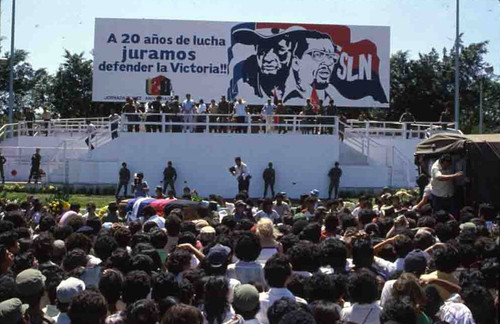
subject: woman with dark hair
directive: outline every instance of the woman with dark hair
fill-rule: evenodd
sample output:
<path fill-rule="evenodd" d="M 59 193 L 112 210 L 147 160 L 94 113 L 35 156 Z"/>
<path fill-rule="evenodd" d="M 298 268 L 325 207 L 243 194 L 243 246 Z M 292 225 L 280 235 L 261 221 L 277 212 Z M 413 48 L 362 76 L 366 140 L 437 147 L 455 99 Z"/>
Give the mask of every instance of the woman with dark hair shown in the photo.
<path fill-rule="evenodd" d="M 171 307 L 167 312 L 163 318 L 160 324 L 203 324 L 203 317 L 200 311 L 195 307 L 182 304 L 178 304 Z"/>
<path fill-rule="evenodd" d="M 351 322 L 369 324 L 380 324 L 379 318 L 382 308 L 377 304 L 378 294 L 378 283 L 375 275 L 369 269 L 361 269 L 355 272 L 354 272 L 349 275 L 347 285 L 349 298 L 352 306 L 343 308 L 341 318 L 347 322 Z"/>
<path fill-rule="evenodd" d="M 0 275 L 3 275 L 8 273 L 10 269 L 10 268 L 14 263 L 14 257 L 13 253 L 9 250 L 7 246 L 3 245 L 0 245 Z"/>
<path fill-rule="evenodd" d="M 202 313 L 204 318 L 204 323 L 209 324 L 243 324 L 244 322 L 243 318 L 235 313 L 228 300 L 229 284 L 226 278 L 219 276 L 218 277 L 212 276 L 207 279 L 204 288 L 205 296 L 202 308 L 203 309 Z"/>
<path fill-rule="evenodd" d="M 392 291 L 392 297 L 398 300 L 404 297 L 408 297 L 412 304 L 415 310 L 418 324 L 432 324 L 433 322 L 422 310 L 426 303 L 425 293 L 421 287 L 419 283 L 418 279 L 414 274 L 410 273 L 403 273 L 395 283 L 394 283 Z"/>

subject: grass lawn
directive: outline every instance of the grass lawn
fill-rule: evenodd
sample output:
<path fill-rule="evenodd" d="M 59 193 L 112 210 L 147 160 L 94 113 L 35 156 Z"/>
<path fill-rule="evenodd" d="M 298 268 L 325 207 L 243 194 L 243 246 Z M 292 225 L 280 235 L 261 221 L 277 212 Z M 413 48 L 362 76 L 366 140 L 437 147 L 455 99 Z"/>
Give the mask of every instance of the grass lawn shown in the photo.
<path fill-rule="evenodd" d="M 77 203 L 81 205 L 82 209 L 85 209 L 88 202 L 93 202 L 96 204 L 97 208 L 101 208 L 116 200 L 115 196 L 111 195 L 87 195 L 75 194 L 70 196 L 69 203 Z M 5 194 L 8 201 L 16 200 L 20 202 L 25 200 L 27 195 L 32 195 L 38 197 L 43 204 L 49 203 L 48 199 L 54 194 L 41 193 L 39 194 L 30 194 L 18 192 L 9 192 Z"/>

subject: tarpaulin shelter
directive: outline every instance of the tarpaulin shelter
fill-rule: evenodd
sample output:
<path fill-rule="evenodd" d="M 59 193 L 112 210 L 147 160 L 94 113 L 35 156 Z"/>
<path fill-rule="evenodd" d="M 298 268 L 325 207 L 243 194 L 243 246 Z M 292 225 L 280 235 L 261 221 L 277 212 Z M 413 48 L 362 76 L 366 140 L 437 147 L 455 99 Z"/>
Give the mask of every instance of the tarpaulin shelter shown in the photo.
<path fill-rule="evenodd" d="M 459 155 L 465 157 L 467 164 L 467 170 L 466 175 L 470 181 L 467 185 L 467 194 L 469 201 L 480 203 L 487 202 L 499 207 L 500 205 L 500 134 L 470 135 L 448 134 L 436 134 L 418 144 L 415 155 L 417 161 L 421 158 L 426 160 L 439 158 L 443 154 Z"/>

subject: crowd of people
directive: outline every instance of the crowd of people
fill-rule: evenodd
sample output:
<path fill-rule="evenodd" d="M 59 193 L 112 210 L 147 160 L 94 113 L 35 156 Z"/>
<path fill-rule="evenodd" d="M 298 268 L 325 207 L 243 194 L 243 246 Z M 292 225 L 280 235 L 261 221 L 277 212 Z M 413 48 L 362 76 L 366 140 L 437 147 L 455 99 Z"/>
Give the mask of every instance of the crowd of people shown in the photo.
<path fill-rule="evenodd" d="M 453 213 L 432 207 L 447 205 L 420 204 L 420 197 L 408 191 L 384 189 L 380 194 L 360 197 L 356 202 L 339 199 L 322 201 L 315 190 L 292 202 L 283 191 L 268 199 L 250 199 L 243 183 L 240 191 L 231 202 L 215 194 L 205 199 L 188 192 L 178 199 L 171 189 L 167 198 L 159 187 L 157 199 L 143 197 L 114 202 L 99 210 L 91 202 L 84 213 L 77 204 L 54 203 L 45 205 L 33 195 L 20 202 L 0 201 L 0 323 L 43 323 L 224 324 L 258 323 L 269 324 L 357 323 L 362 324 L 395 323 L 405 324 L 462 323 L 497 324 L 498 288 L 498 227 L 500 219 L 498 211 L 491 205 L 466 206 Z M 441 174 L 435 171 L 436 181 L 445 181 Z M 234 168 L 231 172 L 236 176 L 245 172 Z"/>
<path fill-rule="evenodd" d="M 265 124 L 262 131 L 267 132 L 287 133 L 290 127 L 284 126 L 274 126 L 274 124 L 286 124 L 285 118 L 279 116 L 294 115 L 299 114 L 301 117 L 300 121 L 302 125 L 310 125 L 302 128 L 302 133 L 310 133 L 333 134 L 334 117 L 337 116 L 346 123 L 346 117 L 338 111 L 332 98 L 326 106 L 322 100 L 313 105 L 310 99 L 306 99 L 305 106 L 300 110 L 292 110 L 290 106 L 285 106 L 280 99 L 273 101 L 270 97 L 258 111 L 250 108 L 248 104 L 240 97 L 233 102 L 227 100 L 223 95 L 218 103 L 214 98 L 209 103 L 205 103 L 203 99 L 193 100 L 190 94 L 186 94 L 186 98 L 181 102 L 178 96 L 173 96 L 163 103 L 161 95 L 148 104 L 140 103 L 134 98 L 128 97 L 122 111 L 126 116 L 128 124 L 127 128 L 128 132 L 140 132 L 140 121 L 159 124 L 150 124 L 145 127 L 146 132 L 161 132 L 162 117 L 160 113 L 173 114 L 165 117 L 165 122 L 186 123 L 186 125 L 173 125 L 171 130 L 168 125 L 165 132 L 205 132 L 205 122 L 221 124 L 231 123 L 235 124 L 248 122 Z M 231 126 L 217 125 L 219 126 L 209 126 L 209 132 L 221 132 L 247 133 L 247 127 L 241 126 Z M 194 125 L 190 123 L 200 123 L 203 125 Z"/>

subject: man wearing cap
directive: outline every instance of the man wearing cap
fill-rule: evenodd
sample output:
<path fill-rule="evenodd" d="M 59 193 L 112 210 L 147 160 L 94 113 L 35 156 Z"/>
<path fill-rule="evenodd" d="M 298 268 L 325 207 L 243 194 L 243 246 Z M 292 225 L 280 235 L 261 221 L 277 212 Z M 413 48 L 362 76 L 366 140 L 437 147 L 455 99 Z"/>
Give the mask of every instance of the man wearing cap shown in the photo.
<path fill-rule="evenodd" d="M 71 321 L 67 313 L 70 304 L 74 296 L 85 289 L 85 284 L 82 280 L 72 277 L 64 280 L 57 286 L 56 291 L 57 303 L 57 307 L 61 313 L 59 315 L 53 318 L 57 324 L 70 324 Z"/>
<path fill-rule="evenodd" d="M 18 274 L 16 278 L 16 287 L 21 300 L 30 306 L 27 311 L 31 319 L 31 323 L 35 324 L 48 323 L 55 323 L 53 319 L 44 314 L 41 308 L 41 299 L 44 294 L 46 277 L 38 270 L 32 269 L 27 269 Z"/>
<path fill-rule="evenodd" d="M 248 284 L 244 284 L 236 288 L 234 292 L 233 301 L 232 305 L 235 311 L 235 313 L 241 315 L 244 319 L 246 324 L 258 324 L 262 323 L 255 318 L 260 308 L 259 293 L 257 289 L 252 285 Z"/>
<path fill-rule="evenodd" d="M 249 170 L 246 164 L 242 162 L 241 157 L 236 157 L 235 160 L 235 166 L 230 168 L 229 170 L 232 175 L 237 179 L 238 183 L 238 190 L 239 192 L 244 191 L 249 191 L 249 187 L 251 175 L 250 176 Z"/>
<path fill-rule="evenodd" d="M 0 323 L 17 324 L 30 324 L 29 318 L 26 317 L 25 314 L 29 306 L 25 304 L 22 304 L 21 300 L 17 298 L 11 298 L 0 303 Z"/>
<path fill-rule="evenodd" d="M 293 30 L 281 30 L 273 28 L 270 35 L 263 35 L 250 29 L 242 28 L 234 32 L 232 36 L 236 43 L 255 46 L 255 54 L 247 58 L 244 62 L 240 70 L 235 70 L 233 83 L 238 85 L 234 88 L 238 91 L 232 95 L 257 96 L 261 98 L 266 97 L 271 97 L 275 91 L 280 98 L 283 94 L 286 80 L 290 72 L 292 60 L 293 36 L 297 31 Z"/>

